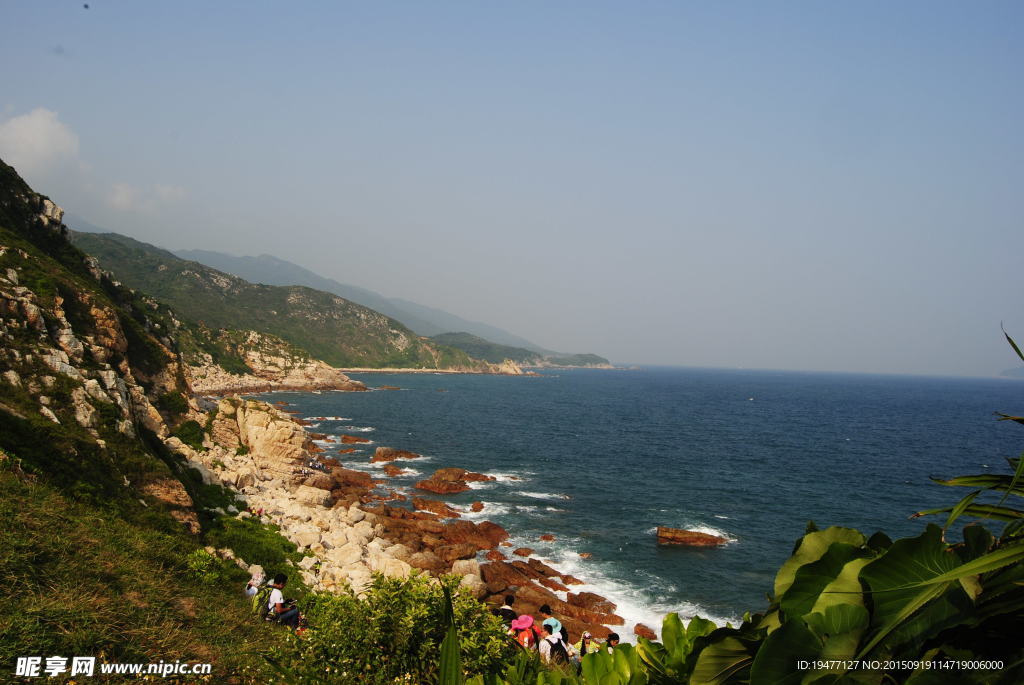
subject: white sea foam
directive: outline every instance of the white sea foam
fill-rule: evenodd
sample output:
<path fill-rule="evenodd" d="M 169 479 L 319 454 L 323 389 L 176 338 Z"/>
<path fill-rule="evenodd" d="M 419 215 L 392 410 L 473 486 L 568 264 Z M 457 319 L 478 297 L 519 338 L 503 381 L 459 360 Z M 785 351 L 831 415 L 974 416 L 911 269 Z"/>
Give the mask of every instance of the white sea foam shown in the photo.
<path fill-rule="evenodd" d="M 343 426 L 338 429 L 347 432 L 371 432 L 377 429 L 374 427 L 362 427 L 351 425 L 346 425 L 348 426 Z"/>
<path fill-rule="evenodd" d="M 489 471 L 488 475 L 494 477 L 497 482 L 505 483 L 508 482 L 520 482 L 529 480 L 530 472 L 497 472 Z"/>
<path fill-rule="evenodd" d="M 351 421 L 352 419 L 350 418 L 334 416 L 316 416 L 314 417 L 304 417 L 309 421 Z"/>
<path fill-rule="evenodd" d="M 315 428 L 319 426 L 321 424 L 318 422 L 316 423 L 311 423 L 308 425 L 304 427 L 308 428 Z"/>
<path fill-rule="evenodd" d="M 714 515 L 715 518 L 724 519 L 729 519 L 730 517 L 722 515 Z"/>
<path fill-rule="evenodd" d="M 659 634 L 662 621 L 666 613 L 675 612 L 685 621 L 697 615 L 710 620 L 723 627 L 726 622 L 739 623 L 736 617 L 716 616 L 697 604 L 684 601 L 679 604 L 651 599 L 650 594 L 659 590 L 671 592 L 675 589 L 669 585 L 658 589 L 661 580 L 651 575 L 648 579 L 638 578 L 636 584 L 622 582 L 610 576 L 600 561 L 580 559 L 574 539 L 556 542 L 550 551 L 538 549 L 538 556 L 552 559 L 554 567 L 563 573 L 575 576 L 584 581 L 583 585 L 570 586 L 573 593 L 585 591 L 593 592 L 607 598 L 618 606 L 614 612 L 625 620 L 625 626 L 610 628 L 618 631 L 624 642 L 635 642 L 632 629 L 635 624 L 642 623 Z"/>
<path fill-rule="evenodd" d="M 470 481 L 466 483 L 470 488 L 476 490 L 485 489 L 489 489 L 495 487 L 495 481 Z"/>
<path fill-rule="evenodd" d="M 534 492 L 522 491 L 517 494 L 536 499 L 549 499 L 547 500 L 559 499 L 566 500 L 571 499 L 568 495 L 560 494 Z"/>
<path fill-rule="evenodd" d="M 508 504 L 483 502 L 484 508 L 478 512 L 473 512 L 467 508 L 462 515 L 466 519 L 475 521 L 492 519 L 503 516 L 511 512 L 511 508 Z"/>

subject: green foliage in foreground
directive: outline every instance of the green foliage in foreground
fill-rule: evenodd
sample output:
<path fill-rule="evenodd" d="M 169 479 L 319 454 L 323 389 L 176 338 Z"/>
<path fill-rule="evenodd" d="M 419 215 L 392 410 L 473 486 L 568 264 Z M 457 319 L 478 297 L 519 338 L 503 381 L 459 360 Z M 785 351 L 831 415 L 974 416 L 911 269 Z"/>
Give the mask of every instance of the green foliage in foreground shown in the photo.
<path fill-rule="evenodd" d="M 437 681 L 441 650 L 450 622 L 446 618 L 445 587 L 452 597 L 451 609 L 458 634 L 462 669 L 469 675 L 498 673 L 514 657 L 516 648 L 500 620 L 475 598 L 458 590 L 459 577 L 446 577 L 438 584 L 421 575 L 399 580 L 376 575 L 361 599 L 351 593 L 310 595 L 302 606 L 310 628 L 300 636 L 289 634 L 269 653 L 268 659 L 290 683 L 429 683 Z"/>

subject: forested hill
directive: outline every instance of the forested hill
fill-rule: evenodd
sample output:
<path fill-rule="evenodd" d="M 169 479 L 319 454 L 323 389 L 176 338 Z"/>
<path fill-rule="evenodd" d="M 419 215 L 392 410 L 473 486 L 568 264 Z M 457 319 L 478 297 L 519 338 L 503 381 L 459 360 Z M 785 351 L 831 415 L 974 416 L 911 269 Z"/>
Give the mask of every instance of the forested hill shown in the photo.
<path fill-rule="evenodd" d="M 279 337 L 315 358 L 337 367 L 365 367 L 438 368 L 484 371 L 487 365 L 470 358 L 464 351 L 435 344 L 421 338 L 399 322 L 380 313 L 329 293 L 301 286 L 275 286 L 255 284 L 195 262 L 180 259 L 170 252 L 119 234 L 100 234 L 72 232 L 72 239 L 81 249 L 97 258 L 101 266 L 127 285 L 147 293 L 169 306 L 183 319 L 212 329 L 251 330 Z"/>

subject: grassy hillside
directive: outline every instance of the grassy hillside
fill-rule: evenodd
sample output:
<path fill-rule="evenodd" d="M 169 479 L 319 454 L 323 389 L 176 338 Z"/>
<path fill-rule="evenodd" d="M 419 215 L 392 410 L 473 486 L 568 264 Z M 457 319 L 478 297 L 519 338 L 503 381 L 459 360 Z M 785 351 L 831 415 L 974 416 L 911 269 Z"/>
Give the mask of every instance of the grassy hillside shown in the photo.
<path fill-rule="evenodd" d="M 247 576 L 240 568 L 227 566 L 211 583 L 189 569 L 189 553 L 200 548 L 183 533 L 165 531 L 112 516 L 106 508 L 79 503 L 46 484 L 20 481 L 9 469 L 10 461 L 7 470 L 0 469 L 0 515 L 6 523 L 0 560 L 0 574 L 5 580 L 6 607 L 0 620 L 0 663 L 9 675 L 18 656 L 89 655 L 107 662 L 151 662 L 180 660 L 215 664 L 215 675 L 236 674 L 246 681 L 267 682 L 268 676 L 259 648 L 281 638 L 272 625 L 252 620 L 240 589 Z"/>
<path fill-rule="evenodd" d="M 332 294 L 300 286 L 274 286 L 254 284 L 195 262 L 180 259 L 168 251 L 116 234 L 73 233 L 75 244 L 97 258 L 101 266 L 130 287 L 145 291 L 170 307 L 186 321 L 213 329 L 252 330 L 277 336 L 316 358 L 338 367 L 385 367 L 474 368 L 479 366 L 463 351 L 434 345 L 422 340 L 402 324 L 379 313 Z"/>

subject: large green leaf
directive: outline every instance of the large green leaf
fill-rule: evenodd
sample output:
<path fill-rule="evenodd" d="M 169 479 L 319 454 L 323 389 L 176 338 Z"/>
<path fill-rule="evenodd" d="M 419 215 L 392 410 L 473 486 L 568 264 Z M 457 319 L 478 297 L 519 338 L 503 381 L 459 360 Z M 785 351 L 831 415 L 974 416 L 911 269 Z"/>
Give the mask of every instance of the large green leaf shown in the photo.
<path fill-rule="evenodd" d="M 833 543 L 842 543 L 856 547 L 862 547 L 865 543 L 865 538 L 863 534 L 856 530 L 838 527 L 831 527 L 823 531 L 817 531 L 806 534 L 799 542 L 793 554 L 782 566 L 777 574 L 774 586 L 774 595 L 776 599 L 780 598 L 789 588 L 793 583 L 798 569 L 803 565 L 814 562 L 821 558 Z"/>
<path fill-rule="evenodd" d="M 963 510 L 961 515 L 1008 522 L 1024 519 L 1024 511 L 1011 508 L 994 505 L 970 503 Z M 913 514 L 911 518 L 915 518 L 928 515 L 951 513 L 955 507 L 946 507 L 936 509 L 924 510 Z"/>
<path fill-rule="evenodd" d="M 744 673 L 751 667 L 758 644 L 754 641 L 741 639 L 737 634 L 715 639 L 713 632 L 711 642 L 700 651 L 689 682 L 704 685 L 715 685 L 734 682 L 745 682 Z"/>
<path fill-rule="evenodd" d="M 693 648 L 694 640 L 709 634 L 716 629 L 716 625 L 711 621 L 698 617 L 691 618 L 688 624 L 684 626 L 677 613 L 668 613 L 662 623 L 662 645 L 639 637 L 636 649 L 637 654 L 647 667 L 654 682 L 662 683 L 673 682 L 684 682 L 689 672 L 688 662 Z"/>
<path fill-rule="evenodd" d="M 447 624 L 447 633 L 441 644 L 439 664 L 439 685 L 462 685 L 462 675 L 460 651 L 460 644 L 454 620 L 454 615 L 450 590 L 445 584 L 442 588 L 444 595 L 443 621 Z"/>
<path fill-rule="evenodd" d="M 964 567 L 959 558 L 942 540 L 942 529 L 930 523 L 920 537 L 897 540 L 884 555 L 864 567 L 859 576 L 869 585 L 873 607 L 872 618 L 873 638 L 860 650 L 859 658 L 867 655 L 889 637 L 894 636 L 887 649 L 897 647 L 911 631 L 915 638 L 923 639 L 949 624 L 949 620 L 970 603 L 958 583 L 958 571 Z M 935 603 L 929 612 L 921 612 L 929 603 Z M 961 575 L 975 575 L 976 571 Z M 913 631 L 906 630 L 912 624 Z"/>
<path fill-rule="evenodd" d="M 868 610 L 861 605 L 849 604 L 838 604 L 829 607 L 822 613 L 811 613 L 805 617 L 807 624 L 823 642 L 819 658 L 825 660 L 848 660 L 854 658 L 862 636 L 870 621 Z"/>
<path fill-rule="evenodd" d="M 926 581 L 922 580 L 918 584 L 935 583 L 943 583 L 953 580 L 957 580 L 967 576 L 980 574 L 995 570 L 1006 566 L 1024 561 L 1024 542 L 1008 545 L 990 552 Z"/>
<path fill-rule="evenodd" d="M 792 584 L 784 594 L 776 597 L 786 620 L 801 616 L 812 611 L 823 590 L 836 580 L 848 563 L 867 553 L 855 546 L 841 542 L 836 542 L 831 544 L 822 556 L 817 560 L 803 565 L 796 570 Z M 858 597 L 860 593 L 859 585 L 856 589 Z"/>
<path fill-rule="evenodd" d="M 821 655 L 822 641 L 807 625 L 800 617 L 788 621 L 767 637 L 754 658 L 750 672 L 750 682 L 755 683 L 770 683 L 774 685 L 798 685 L 809 673 L 807 668 L 800 668 L 800 661 L 813 661 Z"/>
<path fill-rule="evenodd" d="M 1002 331 L 1008 342 L 1012 348 L 1021 359 L 1024 362 L 1024 354 L 1022 354 L 1021 350 L 1014 341 L 1005 330 L 1001 324 Z"/>
<path fill-rule="evenodd" d="M 820 613 L 835 605 L 851 605 L 864 606 L 863 589 L 859 578 L 861 570 L 873 559 L 865 557 L 855 559 L 845 564 L 841 571 L 832 582 L 823 589 L 811 611 Z"/>
<path fill-rule="evenodd" d="M 1004 474 L 976 474 L 960 476 L 948 479 L 931 478 L 935 483 L 946 486 L 959 486 L 1003 491 L 1024 497 L 1024 488 L 1016 474 L 1012 475 Z"/>

